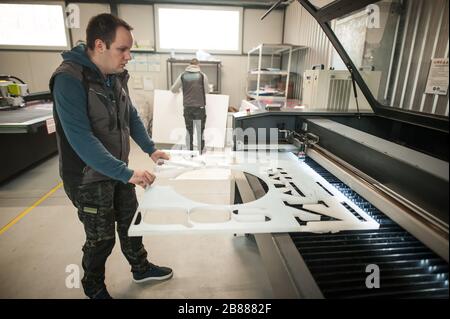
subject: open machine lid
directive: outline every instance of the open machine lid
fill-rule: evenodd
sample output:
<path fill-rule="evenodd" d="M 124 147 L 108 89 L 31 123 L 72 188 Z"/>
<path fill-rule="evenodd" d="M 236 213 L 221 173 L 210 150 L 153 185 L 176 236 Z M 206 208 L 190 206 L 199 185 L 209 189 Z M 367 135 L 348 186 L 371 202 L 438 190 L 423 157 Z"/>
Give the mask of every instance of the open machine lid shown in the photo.
<path fill-rule="evenodd" d="M 377 1 L 369 0 L 354 1 L 350 0 L 297 0 L 301 5 L 315 18 L 333 45 L 335 50 L 332 59 L 333 66 L 337 69 L 348 69 L 360 89 L 374 111 L 377 115 L 443 132 L 448 134 L 448 110 L 445 116 L 437 115 L 430 111 L 424 112 L 428 105 L 433 105 L 433 111 L 438 103 L 448 107 L 448 82 L 441 92 L 428 92 L 430 78 L 429 71 L 436 57 L 448 64 L 448 46 L 440 51 L 436 49 L 440 33 L 448 33 L 448 29 L 442 28 L 432 21 L 442 19 L 444 10 L 436 10 L 432 8 L 435 1 L 416 0 L 412 1 L 392 0 Z M 373 72 L 378 73 L 377 77 L 372 76 Z M 429 41 L 434 50 L 429 49 Z M 372 84 L 375 77 L 377 84 Z"/>

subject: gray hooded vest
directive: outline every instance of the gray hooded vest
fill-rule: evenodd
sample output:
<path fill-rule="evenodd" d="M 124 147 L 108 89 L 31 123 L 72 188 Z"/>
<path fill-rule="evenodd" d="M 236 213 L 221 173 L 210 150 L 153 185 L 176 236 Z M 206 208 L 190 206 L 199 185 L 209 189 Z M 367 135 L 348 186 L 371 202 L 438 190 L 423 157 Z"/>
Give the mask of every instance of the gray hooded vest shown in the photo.
<path fill-rule="evenodd" d="M 203 107 L 206 105 L 206 101 L 204 83 L 204 78 L 202 72 L 184 72 L 181 77 L 183 93 L 183 103 L 184 107 Z"/>
<path fill-rule="evenodd" d="M 85 88 L 87 99 L 87 111 L 93 133 L 110 153 L 115 157 L 127 164 L 130 150 L 130 134 L 129 121 L 130 107 L 131 103 L 129 97 L 127 84 L 129 77 L 127 70 L 115 76 L 115 83 L 109 88 L 97 72 L 89 68 L 70 61 L 64 61 L 56 70 L 53 74 L 50 81 L 50 90 L 53 91 L 54 80 L 57 75 L 63 73 L 67 73 L 80 81 Z M 83 161 L 76 153 L 70 145 L 65 135 L 55 107 L 54 106 L 53 111 L 56 126 L 57 142 L 59 153 L 59 159 L 60 175 L 65 183 L 78 185 L 105 180 L 110 180 L 110 178 L 98 172 L 86 165 Z"/>

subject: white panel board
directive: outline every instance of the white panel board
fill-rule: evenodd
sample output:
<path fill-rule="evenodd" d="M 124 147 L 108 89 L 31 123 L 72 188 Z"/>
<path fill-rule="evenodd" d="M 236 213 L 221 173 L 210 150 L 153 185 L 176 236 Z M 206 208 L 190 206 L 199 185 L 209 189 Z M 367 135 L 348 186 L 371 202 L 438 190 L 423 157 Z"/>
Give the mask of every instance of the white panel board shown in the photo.
<path fill-rule="evenodd" d="M 157 178 L 155 184 L 147 188 L 143 195 L 139 200 L 139 207 L 129 229 L 129 236 L 139 236 L 159 234 L 175 234 L 216 233 L 220 232 L 231 233 L 323 232 L 338 232 L 342 230 L 376 229 L 380 226 L 374 219 L 353 203 L 307 165 L 291 153 L 277 153 L 268 155 L 264 152 L 240 152 L 220 155 L 212 154 L 192 156 L 192 152 L 184 156 L 183 151 L 170 152 L 172 159 L 157 169 L 156 174 Z M 193 171 L 200 170 L 199 176 L 206 175 L 201 171 L 221 168 L 226 172 L 230 169 L 249 173 L 258 177 L 266 183 L 269 189 L 266 195 L 252 202 L 241 204 L 232 204 L 212 205 L 184 196 L 175 190 L 173 182 L 176 181 L 178 188 L 181 180 L 176 177 L 183 176 L 190 177 L 185 187 L 189 190 L 192 186 Z M 205 188 L 204 196 L 208 197 L 219 191 L 217 181 Z M 221 185 L 226 180 L 217 173 L 214 178 L 222 179 Z M 299 223 L 296 218 L 300 219 L 303 223 Z"/>
<path fill-rule="evenodd" d="M 154 102 L 152 139 L 155 143 L 174 144 L 185 144 L 185 124 L 183 114 L 183 98 L 182 93 L 174 94 L 170 91 L 166 90 L 155 90 L 154 95 Z M 223 148 L 225 143 L 225 135 L 227 116 L 229 101 L 229 96 L 224 95 L 206 94 L 206 113 L 207 117 L 204 135 L 206 146 L 209 147 Z M 196 132 L 194 129 L 194 145 L 196 145 Z"/>

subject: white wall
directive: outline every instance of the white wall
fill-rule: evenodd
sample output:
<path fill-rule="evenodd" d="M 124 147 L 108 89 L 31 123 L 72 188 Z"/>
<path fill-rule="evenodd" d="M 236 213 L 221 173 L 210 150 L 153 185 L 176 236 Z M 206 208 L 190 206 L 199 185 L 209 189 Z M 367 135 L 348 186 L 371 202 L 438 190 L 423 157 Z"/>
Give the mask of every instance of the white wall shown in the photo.
<path fill-rule="evenodd" d="M 0 73 L 14 75 L 25 81 L 28 85 L 30 92 L 48 91 L 48 83 L 52 74 L 62 61 L 61 52 L 57 51 L 16 51 L 0 50 Z M 79 40 L 85 40 L 85 29 L 91 16 L 104 12 L 110 12 L 109 5 L 103 4 L 77 4 L 80 9 L 80 29 L 71 29 L 73 43 Z"/>
<path fill-rule="evenodd" d="M 58 66 L 63 61 L 59 52 L 47 52 L 25 51 L 4 51 L 0 50 L 0 74 L 6 74 L 13 75 L 18 77 L 27 83 L 30 92 L 48 91 L 48 82 L 53 72 Z"/>
<path fill-rule="evenodd" d="M 305 46 L 309 48 L 307 55 L 306 53 L 305 62 L 307 67 L 316 64 L 325 64 L 326 69 L 329 65 L 330 61 L 330 55 L 332 46 L 330 42 L 316 20 L 297 2 L 292 2 L 286 10 L 284 42 L 299 45 Z"/>
<path fill-rule="evenodd" d="M 61 62 L 60 52 L 12 51 L 0 51 L 0 73 L 8 73 L 20 77 L 29 84 L 30 92 L 48 90 L 48 82 L 52 73 Z M 282 43 L 283 11 L 274 11 L 261 22 L 260 18 L 266 10 L 250 9 L 245 9 L 243 23 L 243 52 L 261 43 Z M 230 95 L 230 106 L 239 107 L 241 100 L 245 98 L 245 94 L 247 67 L 247 54 L 241 55 L 221 55 L 217 56 L 222 62 L 222 94 Z M 134 28 L 133 34 L 138 42 L 144 40 L 150 41 L 150 45 L 154 45 L 154 18 L 153 5 L 142 5 L 120 4 L 118 8 L 118 14 Z M 90 18 L 97 14 L 110 11 L 109 4 L 77 3 L 80 9 L 80 29 L 71 29 L 73 44 L 80 40 L 85 41 L 85 30 Z M 131 95 L 146 124 L 152 115 L 153 102 L 153 91 L 146 91 L 139 89 L 133 89 L 130 84 Z M 160 54 L 160 72 L 130 72 L 131 76 L 148 76 L 152 78 L 155 89 L 167 89 L 167 77 L 166 66 L 167 54 Z M 183 56 L 188 58 L 192 56 L 187 54 Z"/>
<path fill-rule="evenodd" d="M 283 17 L 283 11 L 274 11 L 264 20 L 260 22 L 260 17 L 264 14 L 265 10 L 250 9 L 245 9 L 243 23 L 243 50 L 245 52 L 261 43 L 282 43 Z M 242 99 L 245 99 L 245 93 L 247 69 L 247 55 L 216 55 L 215 57 L 222 61 L 222 82 L 221 93 L 230 96 L 230 105 L 239 108 Z M 130 93 L 132 98 L 145 122 L 147 123 L 151 117 L 153 112 L 153 91 L 147 91 L 140 89 L 134 89 L 132 83 L 134 77 L 150 77 L 152 80 L 156 89 L 167 89 L 167 67 L 166 62 L 169 57 L 169 54 L 158 54 L 160 58 L 160 72 L 144 72 L 130 71 L 131 76 L 130 83 Z M 128 22 L 135 30 L 133 33 L 137 41 L 150 39 L 150 43 L 154 45 L 154 18 L 153 5 L 132 5 L 124 4 L 118 6 L 118 10 L 119 16 Z M 178 57 L 191 58 L 193 54 L 177 54 Z M 153 53 L 148 53 L 148 56 L 153 55 Z"/>
<path fill-rule="evenodd" d="M 244 43 L 243 50 L 245 54 L 251 49 L 262 43 L 277 44 L 282 43 L 283 23 L 283 11 L 273 11 L 261 21 L 260 18 L 267 10 L 251 9 L 246 9 L 244 12 L 244 28 L 243 32 L 244 36 Z"/>
<path fill-rule="evenodd" d="M 71 29 L 72 39 L 72 45 L 75 45 L 79 41 L 86 41 L 86 36 L 85 32 L 90 18 L 101 13 L 110 13 L 110 6 L 107 4 L 95 4 L 79 3 L 75 3 L 80 9 L 80 28 L 76 29 Z"/>
<path fill-rule="evenodd" d="M 127 5 L 119 4 L 118 7 L 118 15 L 123 19 L 131 24 L 134 30 L 132 31 L 135 39 L 141 41 L 148 42 L 149 47 L 155 48 L 154 29 L 154 21 L 153 5 Z"/>
<path fill-rule="evenodd" d="M 289 43 L 295 45 L 307 46 L 306 50 L 297 51 L 293 56 L 292 63 L 292 71 L 297 73 L 296 86 L 295 91 L 297 97 L 301 99 L 301 89 L 302 75 L 305 69 L 311 69 L 312 65 L 320 64 L 324 64 L 327 69 L 330 64 L 332 45 L 317 22 L 299 3 L 295 1 L 286 8 L 286 12 L 284 24 L 285 28 L 284 35 L 284 43 Z"/>

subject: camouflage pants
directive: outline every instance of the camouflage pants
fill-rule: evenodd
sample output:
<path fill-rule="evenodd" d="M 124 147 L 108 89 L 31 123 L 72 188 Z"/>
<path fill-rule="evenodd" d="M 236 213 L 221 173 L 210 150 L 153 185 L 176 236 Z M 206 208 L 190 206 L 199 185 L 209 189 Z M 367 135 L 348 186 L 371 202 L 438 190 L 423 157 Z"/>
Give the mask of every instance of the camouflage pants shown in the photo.
<path fill-rule="evenodd" d="M 201 148 L 198 150 L 202 151 L 205 146 L 204 136 L 203 135 L 205 127 L 206 119 L 206 112 L 205 107 L 184 107 L 184 115 L 187 134 L 186 135 L 186 147 L 189 147 L 189 150 L 193 150 L 193 144 L 194 126 L 196 129 L 198 139 L 197 143 Z"/>
<path fill-rule="evenodd" d="M 137 202 L 135 190 L 135 186 L 131 184 L 126 184 L 116 181 L 108 180 L 72 187 L 64 185 L 65 191 L 73 203 L 78 209 L 78 217 L 83 224 L 86 236 L 86 241 L 83 247 L 83 253 L 82 266 L 84 270 L 82 281 L 83 288 L 87 296 L 91 297 L 105 287 L 105 263 L 115 244 L 115 225 L 117 222 L 117 231 L 119 238 L 122 252 L 130 264 L 132 272 L 145 272 L 148 268 L 147 253 L 142 242 L 142 237 L 129 237 L 127 232 L 137 208 Z"/>

